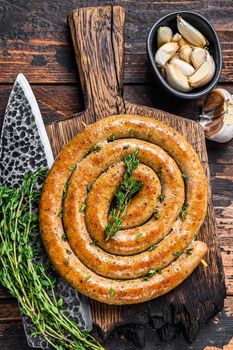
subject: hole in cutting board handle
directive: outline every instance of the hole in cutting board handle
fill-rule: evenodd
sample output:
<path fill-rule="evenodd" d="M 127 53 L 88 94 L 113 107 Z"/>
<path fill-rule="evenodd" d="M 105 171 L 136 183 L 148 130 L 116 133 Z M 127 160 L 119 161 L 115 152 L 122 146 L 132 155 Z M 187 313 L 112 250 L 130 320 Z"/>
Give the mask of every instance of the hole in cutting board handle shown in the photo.
<path fill-rule="evenodd" d="M 72 11 L 68 17 L 68 22 L 70 27 L 77 63 L 87 111 L 95 120 L 100 119 L 106 116 L 125 113 L 125 108 L 122 95 L 123 91 L 123 66 L 124 44 L 124 28 L 125 12 L 123 8 L 119 6 L 101 6 L 96 7 L 89 7 L 76 9 Z"/>

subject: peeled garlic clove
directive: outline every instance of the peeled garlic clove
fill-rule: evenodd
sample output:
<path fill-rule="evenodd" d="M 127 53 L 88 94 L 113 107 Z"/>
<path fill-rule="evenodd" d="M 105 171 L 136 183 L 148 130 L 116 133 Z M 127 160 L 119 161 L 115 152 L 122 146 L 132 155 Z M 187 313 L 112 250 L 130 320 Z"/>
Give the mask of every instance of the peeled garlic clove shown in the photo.
<path fill-rule="evenodd" d="M 185 45 L 181 47 L 179 52 L 180 56 L 180 58 L 190 64 L 191 64 L 191 60 L 192 48 L 190 45 Z"/>
<path fill-rule="evenodd" d="M 197 69 L 204 63 L 204 62 L 206 58 L 207 52 L 205 49 L 197 47 L 194 47 L 191 54 L 191 61 L 196 70 Z"/>
<path fill-rule="evenodd" d="M 183 19 L 180 15 L 177 15 L 177 26 L 178 30 L 183 37 L 188 41 L 195 46 L 200 47 L 204 47 L 209 44 L 208 43 L 208 42 L 204 36 L 195 28 L 189 23 Z"/>
<path fill-rule="evenodd" d="M 175 42 L 171 42 L 166 44 L 165 44 L 158 49 L 155 56 L 155 60 L 156 64 L 160 67 L 162 67 L 174 56 L 176 52 L 179 48 L 179 45 Z"/>
<path fill-rule="evenodd" d="M 178 42 L 179 46 L 182 47 L 186 45 L 190 45 L 191 44 L 187 41 L 181 36 L 181 37 Z"/>
<path fill-rule="evenodd" d="M 181 40 L 182 37 L 181 36 L 179 33 L 177 33 L 173 35 L 171 41 L 174 42 L 179 42 L 177 41 Z"/>
<path fill-rule="evenodd" d="M 166 65 L 166 76 L 167 80 L 171 86 L 180 91 L 185 92 L 191 91 L 192 89 L 189 84 L 188 81 L 187 77 L 172 63 Z"/>
<path fill-rule="evenodd" d="M 215 64 L 212 57 L 207 52 L 207 57 L 205 62 L 201 65 L 191 77 L 189 77 L 189 83 L 193 88 L 197 88 L 205 85 L 209 82 L 210 82 L 214 75 L 215 71 Z"/>
<path fill-rule="evenodd" d="M 157 31 L 157 42 L 158 48 L 167 43 L 171 42 L 172 38 L 172 32 L 171 28 L 170 28 L 166 26 L 161 26 L 163 27 L 159 27 Z"/>
<path fill-rule="evenodd" d="M 176 55 L 171 59 L 171 63 L 181 71 L 182 73 L 183 74 L 188 77 L 189 76 L 193 75 L 195 71 L 194 67 L 188 63 L 184 61 L 179 58 L 176 57 Z"/>

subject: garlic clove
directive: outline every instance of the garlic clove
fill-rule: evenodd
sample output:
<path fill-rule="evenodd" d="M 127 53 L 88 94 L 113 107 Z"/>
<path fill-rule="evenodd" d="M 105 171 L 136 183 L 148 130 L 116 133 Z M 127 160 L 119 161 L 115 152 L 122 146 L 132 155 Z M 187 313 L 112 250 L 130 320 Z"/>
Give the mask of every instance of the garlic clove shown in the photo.
<path fill-rule="evenodd" d="M 166 71 L 166 76 L 167 80 L 171 86 L 178 90 L 183 92 L 187 92 L 192 90 L 191 86 L 189 84 L 187 77 L 172 63 L 165 65 Z"/>
<path fill-rule="evenodd" d="M 175 55 L 171 60 L 170 62 L 176 67 L 187 77 L 193 75 L 195 71 L 194 67 L 188 63 L 182 60 Z"/>
<path fill-rule="evenodd" d="M 212 118 L 211 121 L 205 124 L 205 129 L 210 131 L 214 129 L 217 129 L 215 128 L 219 126 L 219 125 L 224 123 L 224 118 L 225 117 L 221 116 L 218 118 L 214 120 Z"/>
<path fill-rule="evenodd" d="M 180 41 L 182 37 L 181 36 L 179 33 L 177 33 L 173 35 L 171 41 L 174 42 L 179 42 L 179 39 Z"/>
<path fill-rule="evenodd" d="M 178 42 L 179 46 L 182 47 L 186 45 L 190 45 L 191 44 L 187 41 L 181 36 L 181 37 Z"/>
<path fill-rule="evenodd" d="M 196 71 L 190 78 L 189 76 L 189 83 L 193 88 L 197 88 L 205 85 L 212 80 L 213 77 L 215 72 L 215 64 L 212 57 L 207 52 L 207 56 L 205 61 Z"/>
<path fill-rule="evenodd" d="M 172 32 L 171 28 L 170 28 L 166 26 L 161 26 L 163 27 L 159 27 L 157 31 L 157 42 L 158 48 L 167 43 L 171 42 L 172 38 Z"/>
<path fill-rule="evenodd" d="M 190 45 L 185 45 L 181 47 L 179 51 L 180 58 L 190 64 L 191 64 L 191 58 L 192 50 L 192 46 Z"/>
<path fill-rule="evenodd" d="M 217 123 L 218 124 L 213 124 L 213 122 L 209 123 L 205 127 L 204 131 L 205 135 L 208 139 L 210 139 L 216 135 L 220 132 L 224 125 L 223 120 L 222 120 Z"/>
<path fill-rule="evenodd" d="M 205 49 L 197 47 L 194 47 L 191 54 L 191 61 L 196 70 L 197 69 L 204 63 L 204 62 L 206 58 L 207 52 Z"/>
<path fill-rule="evenodd" d="M 218 111 L 221 110 L 226 111 L 226 105 L 224 102 L 224 101 L 231 100 L 231 96 L 229 92 L 227 90 L 219 88 L 216 88 L 210 92 L 203 103 L 202 112 L 203 113 L 207 114 L 208 113 L 212 114 L 213 118 L 216 113 L 217 109 Z"/>
<path fill-rule="evenodd" d="M 226 105 L 224 102 L 231 99 L 231 95 L 230 94 L 227 90 L 218 88 L 211 91 L 207 96 L 203 104 L 202 108 L 202 112 L 203 114 L 207 114 L 215 118 L 224 113 L 225 113 L 226 109 Z"/>
<path fill-rule="evenodd" d="M 170 42 L 166 44 L 165 44 L 158 49 L 155 55 L 155 60 L 156 64 L 160 67 L 163 67 L 175 54 L 179 48 L 179 46 L 177 42 Z"/>
<path fill-rule="evenodd" d="M 208 42 L 204 36 L 195 28 L 189 23 L 183 19 L 180 15 L 177 15 L 177 26 L 178 30 L 183 37 L 188 41 L 195 46 L 200 47 L 204 47 L 209 44 L 208 43 Z"/>
<path fill-rule="evenodd" d="M 223 123 L 225 122 L 222 122 L 220 123 L 214 127 L 211 128 L 211 130 L 204 130 L 205 135 L 207 139 L 220 143 L 225 143 L 230 141 L 233 137 L 233 126 L 230 126 Z"/>
<path fill-rule="evenodd" d="M 222 88 L 217 88 L 213 90 L 212 89 L 212 93 L 213 91 L 223 97 L 223 99 L 227 100 L 231 100 L 232 98 L 231 99 L 231 94 L 226 90 Z"/>

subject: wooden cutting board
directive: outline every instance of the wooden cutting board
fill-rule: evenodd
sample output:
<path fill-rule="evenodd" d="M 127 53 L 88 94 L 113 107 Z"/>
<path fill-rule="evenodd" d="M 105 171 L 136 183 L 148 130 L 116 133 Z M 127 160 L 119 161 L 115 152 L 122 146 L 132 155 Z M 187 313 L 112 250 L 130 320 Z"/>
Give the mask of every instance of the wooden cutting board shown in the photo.
<path fill-rule="evenodd" d="M 75 50 L 86 107 L 84 112 L 74 115 L 70 119 L 52 124 L 46 127 L 55 156 L 73 136 L 84 129 L 85 124 L 90 124 L 101 118 L 112 115 L 125 114 L 149 116 L 163 121 L 184 135 L 197 152 L 206 171 L 209 183 L 210 183 L 208 161 L 203 130 L 196 122 L 173 115 L 166 112 L 130 103 L 123 98 L 124 28 L 125 13 L 123 8 L 118 6 L 107 6 L 103 7 L 81 8 L 73 11 L 73 15 L 68 18 Z M 166 295 L 142 304 L 123 306 L 109 306 L 90 299 L 90 302 L 94 324 L 98 327 L 103 337 L 107 336 L 116 326 L 123 325 L 128 334 L 139 344 L 143 343 L 145 330 L 149 324 L 156 328 L 161 338 L 165 340 L 182 331 L 187 341 L 193 341 L 200 327 L 211 317 L 222 309 L 225 295 L 224 276 L 213 209 L 211 199 L 211 192 L 209 187 L 208 213 L 204 223 L 198 235 L 198 239 L 206 242 L 209 248 L 208 253 L 205 259 L 208 264 L 208 269 L 201 266 L 181 285 Z"/>

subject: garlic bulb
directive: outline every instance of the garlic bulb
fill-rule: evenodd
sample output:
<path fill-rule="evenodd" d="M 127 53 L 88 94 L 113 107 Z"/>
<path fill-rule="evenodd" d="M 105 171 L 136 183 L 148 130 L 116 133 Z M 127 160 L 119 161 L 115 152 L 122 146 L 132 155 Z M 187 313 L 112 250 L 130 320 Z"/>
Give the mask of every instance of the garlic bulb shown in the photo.
<path fill-rule="evenodd" d="M 202 114 L 199 121 L 203 127 L 206 138 L 220 143 L 224 143 L 230 141 L 233 137 L 233 98 L 227 90 L 222 89 L 218 88 L 211 91 L 206 98 L 203 104 L 202 110 Z"/>
<path fill-rule="evenodd" d="M 162 67 L 174 56 L 176 52 L 179 48 L 179 46 L 177 42 L 169 42 L 160 47 L 157 51 L 155 55 L 155 60 L 156 64 L 160 67 Z"/>
<path fill-rule="evenodd" d="M 170 28 L 166 26 L 161 26 L 163 27 L 159 27 L 157 31 L 157 42 L 158 48 L 167 43 L 171 42 L 172 38 L 172 32 L 171 28 Z"/>

